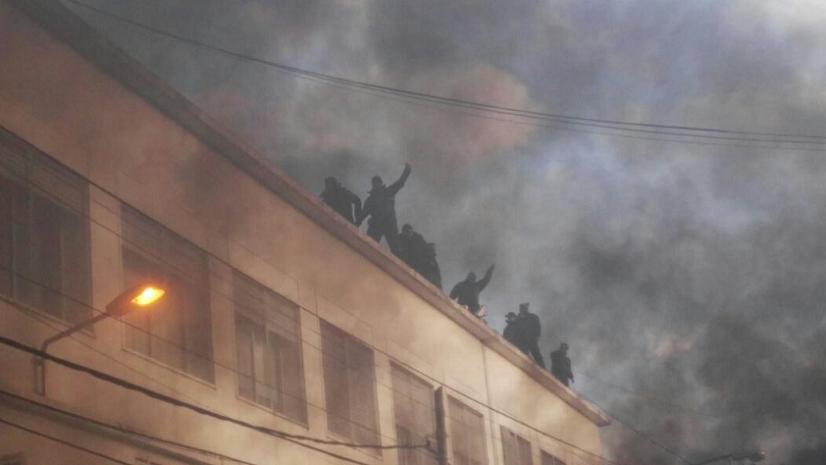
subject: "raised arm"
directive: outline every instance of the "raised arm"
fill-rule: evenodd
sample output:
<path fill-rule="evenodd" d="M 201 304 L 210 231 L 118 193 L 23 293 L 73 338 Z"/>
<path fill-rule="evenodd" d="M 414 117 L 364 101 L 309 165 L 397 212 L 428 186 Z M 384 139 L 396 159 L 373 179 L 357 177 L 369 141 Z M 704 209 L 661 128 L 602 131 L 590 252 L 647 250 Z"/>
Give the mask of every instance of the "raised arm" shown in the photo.
<path fill-rule="evenodd" d="M 404 170 L 400 178 L 395 182 L 387 187 L 387 190 L 390 195 L 394 195 L 403 187 L 411 172 L 411 165 L 406 162 Z"/>
<path fill-rule="evenodd" d="M 489 283 L 492 277 L 492 276 L 495 266 L 493 263 L 487 270 L 484 276 L 481 280 L 477 282 L 477 284 L 479 291 L 483 290 Z"/>

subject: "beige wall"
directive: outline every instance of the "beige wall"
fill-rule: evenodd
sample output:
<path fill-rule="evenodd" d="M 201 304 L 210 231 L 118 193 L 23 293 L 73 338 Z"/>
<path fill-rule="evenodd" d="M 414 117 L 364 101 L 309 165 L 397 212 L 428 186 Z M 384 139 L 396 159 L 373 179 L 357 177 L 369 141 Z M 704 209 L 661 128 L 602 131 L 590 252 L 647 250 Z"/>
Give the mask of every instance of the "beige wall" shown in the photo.
<path fill-rule="evenodd" d="M 94 307 L 101 308 L 122 289 L 120 201 L 130 204 L 209 252 L 214 356 L 217 365 L 214 384 L 203 382 L 124 349 L 121 323 L 111 320 L 98 324 L 93 335 L 83 334 L 53 346 L 54 353 L 245 420 L 296 433 L 327 437 L 320 349 L 319 319 L 326 320 L 375 347 L 381 434 L 385 443 L 394 441 L 389 360 L 400 361 L 465 395 L 504 411 L 545 432 L 600 453 L 598 428 L 566 403 L 339 240 L 234 167 L 172 121 L 39 28 L 24 15 L 0 1 L 0 124 L 89 180 Z M 237 398 L 235 361 L 231 272 L 234 267 L 300 305 L 310 430 Z M 325 464 L 324 456 L 252 432 L 168 407 L 57 367 L 49 367 L 49 379 L 49 400 L 95 418 L 235 455 L 257 463 Z M 532 440 L 537 464 L 539 445 L 574 464 L 578 459 L 571 449 L 501 415 L 485 410 L 490 464 L 500 463 L 499 423 Z M 61 325 L 56 321 L 0 302 L 2 334 L 35 345 Z M 20 376 L 0 376 L 0 385 L 28 395 L 31 391 L 31 359 L 0 348 L 0 369 Z M 377 461 L 374 456 L 339 448 L 334 450 L 365 461 Z M 6 435 L 0 433 L 0 457 L 11 447 Z M 380 460 L 395 464 L 395 453 L 385 452 Z"/>

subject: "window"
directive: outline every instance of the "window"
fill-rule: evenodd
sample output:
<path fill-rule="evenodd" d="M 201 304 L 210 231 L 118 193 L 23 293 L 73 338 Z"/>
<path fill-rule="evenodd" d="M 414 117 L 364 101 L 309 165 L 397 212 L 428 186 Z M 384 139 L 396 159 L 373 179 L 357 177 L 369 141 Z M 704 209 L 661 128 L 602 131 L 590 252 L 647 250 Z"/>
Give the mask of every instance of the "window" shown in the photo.
<path fill-rule="evenodd" d="M 532 465 L 532 458 L 530 442 L 504 427 L 500 427 L 503 449 L 504 465 Z"/>
<path fill-rule="evenodd" d="M 322 320 L 321 327 L 324 379 L 328 428 L 332 432 L 357 443 L 378 444 L 380 440 L 377 417 L 373 352 L 358 340 Z"/>
<path fill-rule="evenodd" d="M 233 278 L 234 290 L 237 357 L 239 376 L 239 395 L 302 423 L 306 423 L 306 415 L 298 307 L 288 302 L 268 289 L 236 271 Z"/>
<path fill-rule="evenodd" d="M 165 297 L 148 312 L 132 312 L 124 317 L 128 324 L 126 328 L 126 347 L 205 380 L 213 381 L 212 349 L 207 258 L 201 250 L 125 204 L 122 212 L 123 234 L 123 247 L 122 251 L 125 281 L 124 288 L 148 281 L 160 282 L 168 289 Z"/>
<path fill-rule="evenodd" d="M 483 416 L 454 398 L 449 396 L 449 405 L 448 420 L 454 465 L 487 465 L 487 457 Z"/>
<path fill-rule="evenodd" d="M 541 450 L 540 452 L 541 460 L 541 465 L 565 465 L 565 462 L 564 462 L 555 456 L 546 452 Z"/>
<path fill-rule="evenodd" d="M 70 323 L 78 322 L 90 316 L 90 273 L 88 225 L 86 219 L 87 186 L 83 179 L 73 174 L 12 135 L 0 128 L 0 295 Z"/>
<path fill-rule="evenodd" d="M 399 444 L 424 444 L 436 438 L 435 397 L 432 386 L 394 363 L 391 367 L 391 372 L 397 440 Z M 438 464 L 438 459 L 433 452 L 420 448 L 418 449 L 399 449 L 399 465 L 434 465 Z"/>

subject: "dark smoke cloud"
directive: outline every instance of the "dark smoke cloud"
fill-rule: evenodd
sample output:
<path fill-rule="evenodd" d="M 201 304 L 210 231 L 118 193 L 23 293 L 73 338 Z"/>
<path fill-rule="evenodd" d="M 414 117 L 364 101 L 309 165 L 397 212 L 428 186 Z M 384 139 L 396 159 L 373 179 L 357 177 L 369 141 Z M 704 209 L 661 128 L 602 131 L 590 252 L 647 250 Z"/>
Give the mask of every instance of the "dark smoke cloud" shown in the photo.
<path fill-rule="evenodd" d="M 566 340 L 571 346 L 579 390 L 660 443 L 695 461 L 743 448 L 760 447 L 768 451 L 770 464 L 823 464 L 826 460 L 826 285 L 826 153 L 681 144 L 606 137 L 559 129 L 509 123 L 457 110 L 395 101 L 322 85 L 157 38 L 77 10 L 175 86 L 249 140 L 312 191 L 319 191 L 324 177 L 332 173 L 363 195 L 373 174 L 397 177 L 405 160 L 414 164 L 413 176 L 399 198 L 399 215 L 437 243 L 448 285 L 496 261 L 498 271 L 484 297 L 498 328 L 505 313 L 526 299 L 544 316 L 544 352 Z M 774 1 L 502 0 L 368 0 L 99 2 L 100 6 L 232 49 L 323 72 L 447 96 L 582 116 L 798 133 L 822 133 L 826 100 L 826 6 L 811 0 Z M 678 463 L 676 459 L 618 423 L 604 431 L 610 454 L 625 463 Z"/>

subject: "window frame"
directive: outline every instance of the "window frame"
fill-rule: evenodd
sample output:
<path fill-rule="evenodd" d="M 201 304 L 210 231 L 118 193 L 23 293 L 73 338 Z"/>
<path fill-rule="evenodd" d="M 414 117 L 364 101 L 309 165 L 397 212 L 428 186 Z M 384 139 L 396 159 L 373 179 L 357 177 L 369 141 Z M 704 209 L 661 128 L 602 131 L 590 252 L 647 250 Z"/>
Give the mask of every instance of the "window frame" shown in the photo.
<path fill-rule="evenodd" d="M 500 425 L 500 434 L 502 446 L 502 455 L 503 465 L 533 465 L 533 445 L 528 439 L 503 425 Z M 508 459 L 513 457 L 508 457 L 506 451 L 506 435 L 512 435 L 515 442 L 513 445 L 518 456 L 516 458 L 516 463 L 510 463 Z M 527 444 L 527 462 L 525 462 L 523 455 L 524 451 L 522 447 Z"/>
<path fill-rule="evenodd" d="M 373 425 L 376 444 L 380 444 L 382 440 L 379 408 L 378 407 L 378 381 L 375 363 L 375 351 L 367 344 L 355 336 L 343 330 L 337 326 L 323 319 L 319 319 L 320 323 L 322 370 L 322 381 L 325 393 L 326 430 L 328 435 L 340 439 L 357 442 L 352 425 L 354 421 L 352 413 L 352 397 L 351 393 L 352 387 L 349 382 L 351 378 L 347 377 L 348 387 L 348 415 L 347 422 L 350 427 L 350 436 L 344 435 L 334 430 L 330 425 L 330 408 L 327 376 L 328 372 L 326 360 L 328 356 L 324 346 L 327 339 L 324 337 L 325 327 L 335 332 L 340 337 L 349 343 L 359 346 L 370 353 L 371 371 L 370 389 L 372 394 Z M 382 449 L 363 449 L 364 452 L 372 456 L 382 456 Z"/>
<path fill-rule="evenodd" d="M 196 279 L 187 275 L 176 266 L 157 256 L 156 251 L 147 250 L 140 244 L 131 242 L 127 237 L 127 214 L 135 216 L 146 223 L 140 227 L 148 226 L 161 235 L 176 243 L 183 243 L 197 254 L 203 265 L 201 277 L 206 288 L 201 297 L 204 305 L 203 311 L 208 319 L 208 332 L 209 354 L 196 354 L 187 344 L 186 322 L 180 323 L 185 333 L 182 341 L 173 341 L 177 351 L 181 351 L 184 357 L 208 358 L 208 377 L 203 377 L 193 370 L 189 369 L 189 362 L 185 361 L 181 367 L 159 356 L 144 352 L 130 343 L 130 331 L 138 331 L 151 341 L 152 336 L 164 342 L 167 338 L 152 331 L 150 320 L 146 329 L 138 327 L 136 323 L 129 321 L 131 314 L 124 315 L 122 347 L 124 351 L 210 387 L 216 388 L 214 325 L 212 310 L 212 279 L 209 267 L 209 254 L 199 247 L 160 222 L 127 203 L 120 200 L 120 221 L 121 225 L 120 244 L 120 254 L 124 284 L 128 281 L 126 253 L 132 254 L 154 267 L 159 267 L 161 275 L 170 275 L 197 290 Z M 198 311 L 197 307 L 189 311 Z M 178 315 L 180 319 L 187 315 Z"/>
<path fill-rule="evenodd" d="M 15 172 L 14 162 L 5 165 L 9 170 L 0 170 L 12 185 L 16 185 L 25 192 L 28 211 L 27 227 L 32 228 L 31 222 L 35 197 L 46 201 L 50 207 L 59 209 L 63 214 L 72 215 L 77 219 L 80 227 L 79 232 L 83 240 L 82 265 L 85 271 L 84 289 L 79 292 L 80 297 L 73 296 L 65 289 L 66 279 L 62 266 L 66 259 L 63 245 L 66 237 L 60 236 L 60 248 L 61 264 L 60 289 L 53 289 L 46 284 L 31 278 L 17 277 L 20 272 L 16 270 L 14 229 L 9 231 L 10 238 L 9 295 L 0 292 L 0 298 L 17 307 L 64 326 L 71 326 L 94 315 L 93 296 L 92 247 L 90 217 L 90 184 L 88 180 L 64 164 L 38 149 L 21 137 L 0 125 L 0 150 L 7 150 L 13 156 L 18 157 L 22 166 L 16 167 L 21 171 Z M 74 184 L 79 195 L 77 208 L 40 186 L 32 180 L 36 169 Z M 58 312 L 50 312 L 25 300 L 20 296 L 19 281 L 26 281 L 56 293 L 59 303 Z M 74 301 L 78 306 L 86 308 L 75 321 L 67 316 L 70 311 L 66 306 L 66 301 Z M 94 335 L 94 327 L 85 328 L 82 332 L 90 336 Z M 11 220 L 9 227 L 13 229 L 13 216 L 9 216 Z"/>
<path fill-rule="evenodd" d="M 435 386 L 394 360 L 391 360 L 390 365 L 391 390 L 393 399 L 394 427 L 396 431 L 397 442 L 401 443 L 399 432 L 398 415 L 399 411 L 396 401 L 396 393 L 397 393 L 395 372 L 397 371 L 405 376 L 410 378 L 414 381 L 429 388 L 429 398 L 431 403 L 430 408 L 432 422 L 431 431 L 425 438 L 429 436 L 438 441 L 438 421 L 436 410 L 436 398 L 437 392 Z M 429 452 L 422 449 L 398 449 L 398 464 L 402 465 L 407 463 L 403 457 L 404 452 L 423 454 L 428 454 Z M 439 459 L 435 454 L 432 457 L 423 459 L 425 461 L 423 465 L 438 465 Z M 417 458 L 416 465 L 420 463 Z"/>
<path fill-rule="evenodd" d="M 233 326 L 234 350 L 236 373 L 236 398 L 246 403 L 305 427 L 309 427 L 306 374 L 304 363 L 304 356 L 300 306 L 274 291 L 240 271 L 233 269 Z M 240 351 L 238 335 L 238 318 L 245 318 L 249 324 L 257 325 L 262 327 L 266 342 L 265 347 L 270 348 L 270 333 L 279 338 L 278 331 L 270 329 L 282 327 L 267 315 L 273 310 L 269 308 L 244 308 L 239 305 L 235 296 L 236 282 L 239 278 L 259 288 L 286 307 L 295 310 L 295 341 L 297 356 L 297 368 L 301 376 L 299 389 L 302 395 L 301 400 L 301 418 L 297 418 L 283 411 L 273 407 L 274 402 L 271 397 L 269 407 L 257 401 L 257 392 L 254 392 L 256 399 L 246 398 L 241 392 Z M 257 384 L 254 372 L 253 374 L 253 387 Z"/>
<path fill-rule="evenodd" d="M 481 461 L 478 462 L 478 465 L 487 465 L 491 462 L 488 453 L 488 434 L 485 424 L 485 415 L 460 400 L 452 395 L 447 395 L 447 413 L 446 424 L 449 436 L 451 461 L 454 464 L 458 462 L 456 458 L 457 449 L 455 439 L 458 435 L 453 431 L 454 421 L 454 405 L 461 406 L 463 414 L 467 412 L 479 418 L 479 424 L 480 428 L 479 432 L 483 446 L 482 448 Z"/>

